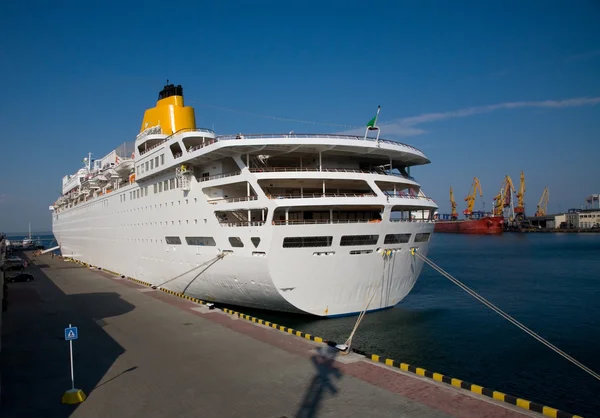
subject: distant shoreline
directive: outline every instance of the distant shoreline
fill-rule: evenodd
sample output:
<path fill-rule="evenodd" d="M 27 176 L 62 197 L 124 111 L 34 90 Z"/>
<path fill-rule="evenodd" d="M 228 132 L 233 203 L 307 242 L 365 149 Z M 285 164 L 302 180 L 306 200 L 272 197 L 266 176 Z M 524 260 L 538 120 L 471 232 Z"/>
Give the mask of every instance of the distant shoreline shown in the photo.
<path fill-rule="evenodd" d="M 600 233 L 600 228 L 596 229 L 567 229 L 545 228 L 531 228 L 533 229 L 512 230 L 508 230 L 504 232 L 511 233 Z"/>

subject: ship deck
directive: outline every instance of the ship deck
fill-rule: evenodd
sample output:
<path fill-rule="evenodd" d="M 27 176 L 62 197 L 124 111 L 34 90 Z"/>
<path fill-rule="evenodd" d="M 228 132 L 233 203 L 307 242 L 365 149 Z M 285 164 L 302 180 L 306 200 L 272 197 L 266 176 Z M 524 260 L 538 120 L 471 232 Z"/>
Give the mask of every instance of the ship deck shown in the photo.
<path fill-rule="evenodd" d="M 36 277 L 33 282 L 9 284 L 8 311 L 3 313 L 2 348 L 2 409 L 6 416 L 33 417 L 166 416 L 268 417 L 361 416 L 394 417 L 515 417 L 539 415 L 422 377 L 373 362 L 355 354 L 336 356 L 327 345 L 295 336 L 229 315 L 107 273 L 45 255 L 33 259 L 29 270 Z M 87 394 L 85 402 L 76 406 L 61 405 L 61 393 L 70 388 L 68 346 L 62 330 L 71 323 L 79 328 L 79 339 L 74 341 L 75 385 Z"/>

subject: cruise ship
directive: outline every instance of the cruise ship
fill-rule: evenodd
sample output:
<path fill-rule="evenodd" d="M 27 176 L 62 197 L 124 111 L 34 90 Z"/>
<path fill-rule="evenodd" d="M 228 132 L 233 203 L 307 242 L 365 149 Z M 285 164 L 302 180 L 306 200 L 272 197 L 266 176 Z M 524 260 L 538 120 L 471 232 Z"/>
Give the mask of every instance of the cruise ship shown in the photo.
<path fill-rule="evenodd" d="M 431 162 L 421 151 L 409 145 L 379 138 L 379 129 L 371 123 L 364 136 L 321 134 L 244 134 L 217 136 L 213 130 L 196 128 L 194 108 L 184 105 L 183 88 L 169 83 L 161 90 L 155 107 L 146 110 L 135 142 L 121 145 L 100 159 L 85 158 L 82 168 L 62 179 L 62 195 L 51 207 L 53 231 L 63 256 L 207 301 L 231 305 L 328 317 L 354 314 L 395 306 L 410 292 L 420 273 L 424 262 L 411 253 L 415 249 L 426 256 L 434 225 L 432 217 L 437 207 L 410 174 L 411 167 Z M 370 129 L 377 129 L 377 137 L 369 137 Z"/>

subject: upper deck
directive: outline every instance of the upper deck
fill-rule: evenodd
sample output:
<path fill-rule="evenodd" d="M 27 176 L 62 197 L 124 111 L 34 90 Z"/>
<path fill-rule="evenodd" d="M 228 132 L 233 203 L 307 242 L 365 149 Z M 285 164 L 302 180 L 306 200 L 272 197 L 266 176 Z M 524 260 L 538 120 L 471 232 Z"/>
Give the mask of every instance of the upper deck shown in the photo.
<path fill-rule="evenodd" d="M 223 146 L 232 147 L 236 152 L 253 154 L 258 151 L 265 154 L 283 154 L 301 149 L 308 152 L 326 152 L 330 155 L 360 156 L 379 158 L 387 161 L 390 157 L 395 161 L 404 163 L 408 165 L 420 165 L 430 163 L 429 159 L 418 149 L 409 145 L 395 141 L 348 135 L 324 134 L 297 134 L 292 132 L 288 134 L 259 134 L 218 136 L 215 140 Z"/>
<path fill-rule="evenodd" d="M 392 161 L 403 166 L 410 166 L 427 164 L 431 162 L 418 148 L 396 141 L 348 135 L 322 134 L 299 134 L 295 133 L 281 134 L 246 134 L 215 136 L 211 130 L 205 129 L 185 129 L 168 136 L 164 135 L 145 135 L 145 141 L 136 141 L 140 158 L 163 145 L 170 147 L 172 159 L 177 162 L 191 160 L 198 163 L 219 159 L 232 154 L 267 155 L 273 156 L 294 153 L 304 153 L 311 154 L 326 153 L 331 156 L 348 157 L 369 161 L 373 164 L 384 164 Z"/>

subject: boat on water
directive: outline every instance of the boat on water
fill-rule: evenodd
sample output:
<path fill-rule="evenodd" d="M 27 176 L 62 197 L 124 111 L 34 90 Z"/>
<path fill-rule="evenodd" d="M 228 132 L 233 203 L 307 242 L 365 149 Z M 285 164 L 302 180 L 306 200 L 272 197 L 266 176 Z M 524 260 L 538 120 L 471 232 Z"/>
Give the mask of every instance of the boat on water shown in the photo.
<path fill-rule="evenodd" d="M 62 196 L 51 206 L 53 230 L 62 255 L 206 301 L 271 310 L 326 316 L 347 315 L 395 306 L 412 290 L 424 263 L 410 253 L 413 247 L 426 256 L 434 228 L 433 217 L 437 206 L 410 174 L 410 167 L 431 162 L 421 151 L 407 144 L 380 139 L 375 117 L 368 125 L 363 136 L 320 134 L 260 134 L 216 135 L 213 130 L 196 127 L 194 109 L 184 105 L 183 88 L 169 83 L 160 92 L 156 106 L 145 111 L 139 135 L 133 144 L 124 144 L 96 161 L 88 154 L 83 167 L 63 179 Z M 377 129 L 377 138 L 367 135 Z"/>
<path fill-rule="evenodd" d="M 490 213 L 483 211 L 473 211 L 478 190 L 481 198 L 483 195 L 479 179 L 475 176 L 468 196 L 464 199 L 467 203 L 467 207 L 463 212 L 465 219 L 458 220 L 457 205 L 454 199 L 454 195 L 452 187 L 450 187 L 450 200 L 452 212 L 449 217 L 451 219 L 436 219 L 434 230 L 437 232 L 448 233 L 494 235 L 502 234 L 504 230 L 504 218 L 502 215 L 498 216 L 494 213 Z"/>
<path fill-rule="evenodd" d="M 439 220 L 435 222 L 434 232 L 470 234 L 493 235 L 502 234 L 504 230 L 504 218 L 500 216 L 492 216 L 491 214 L 483 212 L 474 212 L 472 218 L 460 220 Z"/>
<path fill-rule="evenodd" d="M 27 249 L 35 246 L 35 243 L 31 235 L 31 225 L 29 222 L 29 232 L 28 237 L 24 238 L 21 243 L 23 248 Z"/>

